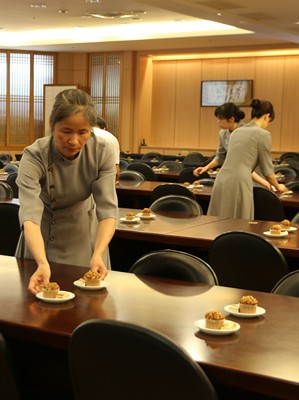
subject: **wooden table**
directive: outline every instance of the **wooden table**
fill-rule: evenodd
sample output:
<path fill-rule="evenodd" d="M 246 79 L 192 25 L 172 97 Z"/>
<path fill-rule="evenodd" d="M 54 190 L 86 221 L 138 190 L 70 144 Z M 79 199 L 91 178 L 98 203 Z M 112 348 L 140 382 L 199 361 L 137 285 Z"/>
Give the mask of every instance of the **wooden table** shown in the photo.
<path fill-rule="evenodd" d="M 230 316 L 229 319 L 239 323 L 241 327 L 240 331 L 228 336 L 212 336 L 199 332 L 194 325 L 195 321 L 203 318 L 205 312 L 212 309 L 224 312 L 223 307 L 228 304 L 236 303 L 242 295 L 247 294 L 243 290 L 165 280 L 143 276 L 139 277 L 129 273 L 111 271 L 107 278 L 108 288 L 100 291 L 85 291 L 73 286 L 73 281 L 82 276 L 86 268 L 66 265 L 52 264 L 52 280 L 58 282 L 63 290 L 72 291 L 76 296 L 71 302 L 59 304 L 43 303 L 27 292 L 28 280 L 35 268 L 35 263 L 31 260 L 17 260 L 11 257 L 0 256 L 0 329 L 6 337 L 20 339 L 26 342 L 41 344 L 49 348 L 67 349 L 72 332 L 80 323 L 93 318 L 109 319 L 130 322 L 156 330 L 170 337 L 187 351 L 193 359 L 201 365 L 215 385 L 223 385 L 248 391 L 255 391 L 285 399 L 298 399 L 299 389 L 298 361 L 299 357 L 299 336 L 296 328 L 299 324 L 299 299 L 285 296 L 272 295 L 260 292 L 251 292 L 259 301 L 260 306 L 267 310 L 264 316 L 251 319 L 242 319 Z M 58 369 L 51 379 L 55 380 L 54 375 L 60 374 Z"/>
<path fill-rule="evenodd" d="M 119 203 L 121 207 L 129 207 L 138 208 L 149 207 L 151 203 L 151 194 L 155 187 L 164 184 L 169 184 L 169 182 L 151 181 L 146 181 L 134 187 L 122 185 L 118 185 L 116 189 L 119 199 Z M 291 218 L 296 214 L 299 209 L 299 192 L 294 190 L 294 193 L 290 195 L 280 195 L 278 196 L 282 202 L 286 210 L 287 218 Z M 195 195 L 199 203 L 202 207 L 205 213 L 207 209 L 210 199 L 212 191 L 213 186 L 204 186 L 204 187 L 196 191 Z"/>
<path fill-rule="evenodd" d="M 256 233 L 268 239 L 280 249 L 285 256 L 290 257 L 299 258 L 299 231 L 291 232 L 285 237 L 277 238 L 267 237 L 262 233 L 269 230 L 269 228 L 276 222 L 270 221 L 256 221 L 252 225 L 252 221 L 239 219 L 222 218 L 203 215 L 189 219 L 179 219 L 157 214 L 155 220 L 143 220 L 136 224 L 126 224 L 121 222 L 119 218 L 124 216 L 129 211 L 137 212 L 140 210 L 120 208 L 115 237 L 141 241 L 145 241 L 199 248 L 199 247 L 209 249 L 214 239 L 221 234 L 230 231 L 239 230 Z"/>

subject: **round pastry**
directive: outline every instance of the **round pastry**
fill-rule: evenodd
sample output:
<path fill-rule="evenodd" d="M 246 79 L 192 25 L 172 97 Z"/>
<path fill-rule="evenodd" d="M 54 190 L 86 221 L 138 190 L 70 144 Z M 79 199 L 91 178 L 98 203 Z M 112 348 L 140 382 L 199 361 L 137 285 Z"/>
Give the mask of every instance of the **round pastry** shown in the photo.
<path fill-rule="evenodd" d="M 257 299 L 250 295 L 248 295 L 242 297 L 239 302 L 239 312 L 242 313 L 256 313 L 256 310 L 258 302 Z"/>
<path fill-rule="evenodd" d="M 207 311 L 205 315 L 205 322 L 206 328 L 211 329 L 216 329 L 220 330 L 224 322 L 224 317 L 220 312 L 216 311 Z"/>
<path fill-rule="evenodd" d="M 281 225 L 277 224 L 273 225 L 272 225 L 270 229 L 270 233 L 276 235 L 280 235 L 281 233 Z"/>
<path fill-rule="evenodd" d="M 280 223 L 280 224 L 283 229 L 289 229 L 291 226 L 291 222 L 289 220 L 285 219 Z"/>
<path fill-rule="evenodd" d="M 131 212 L 128 212 L 125 217 L 127 221 L 128 220 L 132 220 L 136 217 L 135 213 Z"/>
<path fill-rule="evenodd" d="M 85 282 L 85 286 L 100 286 L 100 275 L 98 272 L 94 271 L 88 271 L 88 272 L 84 274 L 83 279 Z"/>
<path fill-rule="evenodd" d="M 190 185 L 190 183 L 189 182 L 185 182 L 182 184 L 186 187 L 189 187 Z"/>
<path fill-rule="evenodd" d="M 193 182 L 193 184 L 195 187 L 200 185 L 200 182 L 197 180 Z"/>
<path fill-rule="evenodd" d="M 165 165 L 163 165 L 162 164 L 161 169 L 166 170 L 169 168 Z"/>
<path fill-rule="evenodd" d="M 142 216 L 150 216 L 151 215 L 151 211 L 150 208 L 144 208 L 141 213 L 142 213 Z"/>
<path fill-rule="evenodd" d="M 158 169 L 158 167 L 156 166 L 154 166 L 153 165 L 152 170 L 154 170 L 154 171 Z"/>
<path fill-rule="evenodd" d="M 43 292 L 43 297 L 46 298 L 55 298 L 59 292 L 60 288 L 60 286 L 55 282 L 49 282 L 45 284 L 44 285 L 42 290 Z"/>

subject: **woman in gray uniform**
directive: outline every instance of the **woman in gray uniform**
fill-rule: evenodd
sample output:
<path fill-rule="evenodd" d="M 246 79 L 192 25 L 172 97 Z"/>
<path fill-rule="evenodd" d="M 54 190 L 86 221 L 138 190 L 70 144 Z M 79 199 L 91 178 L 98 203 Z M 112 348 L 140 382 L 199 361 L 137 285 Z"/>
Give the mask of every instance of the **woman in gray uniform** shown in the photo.
<path fill-rule="evenodd" d="M 205 166 L 201 166 L 193 170 L 193 174 L 198 177 L 205 172 L 209 171 L 209 170 L 219 166 L 222 166 L 225 160 L 231 135 L 234 130 L 244 125 L 241 121 L 245 118 L 245 114 L 238 106 L 231 102 L 228 102 L 216 108 L 214 114 L 218 121 L 220 129 L 219 134 L 218 148 L 215 157 Z M 255 182 L 255 183 L 267 188 L 267 189 L 271 189 L 270 183 L 265 180 L 261 175 L 254 171 L 252 173 L 252 178 Z"/>
<path fill-rule="evenodd" d="M 103 280 L 107 274 L 107 267 L 110 268 L 108 249 L 108 245 L 115 231 L 115 221 L 117 213 L 117 198 L 115 188 L 115 173 L 114 151 L 112 145 L 104 139 L 94 135 L 92 129 L 96 124 L 97 114 L 91 98 L 85 92 L 75 89 L 61 91 L 56 97 L 50 118 L 51 135 L 37 140 L 25 149 L 19 167 L 17 182 L 19 189 L 20 212 L 19 216 L 24 235 L 21 236 L 16 253 L 16 257 L 34 258 L 37 264 L 37 269 L 30 279 L 29 290 L 34 294 L 39 291 L 44 283 L 49 281 L 51 274 L 50 261 L 89 267 L 92 271 L 99 271 Z"/>
<path fill-rule="evenodd" d="M 285 186 L 277 182 L 273 169 L 271 153 L 271 134 L 265 129 L 269 123 L 273 121 L 275 114 L 272 104 L 269 101 L 254 99 L 251 103 L 252 110 L 251 115 L 252 119 L 250 123 L 234 130 L 231 136 L 225 161 L 216 178 L 208 210 L 208 214 L 222 217 L 252 219 L 254 218 L 253 183 L 251 175 L 253 171 L 258 164 L 267 181 L 280 193 L 286 190 Z"/>

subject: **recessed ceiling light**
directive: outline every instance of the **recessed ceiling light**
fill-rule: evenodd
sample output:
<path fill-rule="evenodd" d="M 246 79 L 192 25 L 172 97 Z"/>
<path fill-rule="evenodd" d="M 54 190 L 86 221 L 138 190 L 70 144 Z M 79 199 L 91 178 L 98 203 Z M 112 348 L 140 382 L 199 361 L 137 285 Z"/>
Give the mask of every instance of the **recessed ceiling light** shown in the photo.
<path fill-rule="evenodd" d="M 58 13 L 65 14 L 69 13 L 68 12 L 68 10 L 58 10 Z"/>
<path fill-rule="evenodd" d="M 100 0 L 85 0 L 87 4 L 88 3 L 99 3 L 102 1 Z"/>

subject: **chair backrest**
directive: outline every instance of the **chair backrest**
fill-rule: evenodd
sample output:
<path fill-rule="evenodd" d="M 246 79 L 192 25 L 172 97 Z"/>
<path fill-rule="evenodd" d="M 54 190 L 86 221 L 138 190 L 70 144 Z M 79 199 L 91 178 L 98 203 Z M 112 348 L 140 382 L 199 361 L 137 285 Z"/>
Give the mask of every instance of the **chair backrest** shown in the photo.
<path fill-rule="evenodd" d="M 297 270 L 289 273 L 284 276 L 276 283 L 271 292 L 272 293 L 283 295 L 291 296 L 295 297 L 299 297 L 299 270 Z"/>
<path fill-rule="evenodd" d="M 280 157 L 280 161 L 286 161 L 288 159 L 298 159 L 299 161 L 299 153 L 295 152 L 285 152 L 287 153 L 283 153 Z"/>
<path fill-rule="evenodd" d="M 185 167 L 180 173 L 179 178 L 179 182 L 184 183 L 182 182 L 187 182 L 192 183 L 196 180 L 204 178 L 209 178 L 209 176 L 207 172 L 205 172 L 199 177 L 194 176 L 193 172 L 195 168 L 193 167 Z"/>
<path fill-rule="evenodd" d="M 180 251 L 168 249 L 163 250 L 154 251 L 143 256 L 136 261 L 130 269 L 129 272 L 137 274 L 156 276 L 164 278 L 180 280 L 198 283 L 203 283 L 213 285 L 218 285 L 218 280 L 216 274 L 208 263 L 201 259 L 193 255 Z"/>
<path fill-rule="evenodd" d="M 201 165 L 205 162 L 206 158 L 205 156 L 198 152 L 191 152 L 183 159 L 183 163 L 188 165 L 192 165 L 197 166 Z"/>
<path fill-rule="evenodd" d="M 1 181 L 0 182 L 0 200 L 9 200 L 13 199 L 13 191 L 11 187 L 7 182 Z"/>
<path fill-rule="evenodd" d="M 280 221 L 285 218 L 284 208 L 282 203 L 278 197 L 274 193 L 267 189 L 262 187 L 253 187 L 254 205 L 254 218 L 258 220 Z"/>
<path fill-rule="evenodd" d="M 157 181 L 157 177 L 155 173 L 150 166 L 144 163 L 140 162 L 134 162 L 136 163 L 131 163 L 127 168 L 127 170 L 132 170 L 137 171 L 143 174 L 146 180 L 153 181 Z"/>
<path fill-rule="evenodd" d="M 0 155 L 0 159 L 3 163 L 5 165 L 11 162 L 12 160 L 12 158 L 11 154 L 7 153 L 1 153 Z"/>
<path fill-rule="evenodd" d="M 178 184 L 169 184 L 165 183 L 155 187 L 152 192 L 151 199 L 152 203 L 159 198 L 164 196 L 171 195 L 179 195 L 189 197 L 195 200 L 196 202 L 196 196 L 188 188 Z"/>
<path fill-rule="evenodd" d="M 153 213 L 169 213 L 174 212 L 172 213 L 178 214 L 182 216 L 202 215 L 203 213 L 202 209 L 198 202 L 189 197 L 185 196 L 177 195 L 169 195 L 158 198 L 149 206 Z"/>
<path fill-rule="evenodd" d="M 299 174 L 299 159 L 297 158 L 290 158 L 292 159 L 288 159 L 284 160 L 287 162 L 289 168 L 291 168 L 296 171 L 297 177 Z"/>
<path fill-rule="evenodd" d="M 13 194 L 13 198 L 18 198 L 18 191 L 19 193 L 18 185 L 16 183 L 16 179 L 18 175 L 18 173 L 16 172 L 9 174 L 6 180 L 6 183 L 11 187 Z"/>
<path fill-rule="evenodd" d="M 19 209 L 19 205 L 12 203 L 0 202 L 0 254 L 10 256 L 14 256 L 17 245 L 21 231 L 20 226 L 18 215 Z"/>
<path fill-rule="evenodd" d="M 124 397 L 127 398 L 149 400 L 157 399 L 182 398 L 189 400 L 197 398 L 203 400 L 217 400 L 217 395 L 209 379 L 199 365 L 193 361 L 187 352 L 167 337 L 155 331 L 126 322 L 96 319 L 87 321 L 78 326 L 74 331 L 71 338 L 69 350 L 70 367 L 74 390 L 76 400 L 120 399 Z"/>
<path fill-rule="evenodd" d="M 274 168 L 274 170 L 275 174 L 279 173 L 283 174 L 284 178 L 291 179 L 293 179 L 297 177 L 297 171 L 294 169 L 290 167 L 285 166 L 278 166 Z"/>
<path fill-rule="evenodd" d="M 258 234 L 240 231 L 231 231 L 217 236 L 213 242 L 209 252 L 209 263 L 217 275 L 220 285 L 259 291 L 270 292 L 276 282 L 283 276 L 289 272 L 287 263 L 283 255 L 277 247 L 271 242 Z"/>
<path fill-rule="evenodd" d="M 160 153 L 154 152 L 149 152 L 147 153 L 146 153 L 141 156 L 141 160 L 154 160 L 152 159 L 163 162 L 163 157 Z"/>
<path fill-rule="evenodd" d="M 165 166 L 170 170 L 168 171 L 178 172 L 182 171 L 183 167 L 184 168 L 182 164 L 180 162 L 168 160 L 169 161 L 164 161 L 158 165 L 158 168 Z"/>
<path fill-rule="evenodd" d="M 6 342 L 2 334 L 0 332 L 0 377 L 1 395 L 1 399 L 6 400 L 18 400 L 20 399 L 19 395 L 16 381 L 13 370 L 14 370 L 13 365 L 12 359 Z"/>
<path fill-rule="evenodd" d="M 215 182 L 215 179 L 211 178 L 202 178 L 204 179 L 199 179 L 199 183 L 206 186 L 213 186 Z"/>
<path fill-rule="evenodd" d="M 291 224 L 297 224 L 298 226 L 299 222 L 299 212 L 297 212 L 293 218 L 292 217 Z"/>
<path fill-rule="evenodd" d="M 293 191 L 299 191 L 299 181 L 295 180 L 296 181 L 292 181 L 285 183 L 285 186 L 289 189 Z"/>
<path fill-rule="evenodd" d="M 123 158 L 120 158 L 119 167 L 120 167 L 120 171 L 122 171 L 126 170 L 128 166 L 130 163 L 127 159 Z"/>
<path fill-rule="evenodd" d="M 119 183 L 123 185 L 130 186 L 137 186 L 141 183 L 145 181 L 145 179 L 144 175 L 137 171 L 125 170 L 126 171 L 121 171 L 119 175 Z"/>

